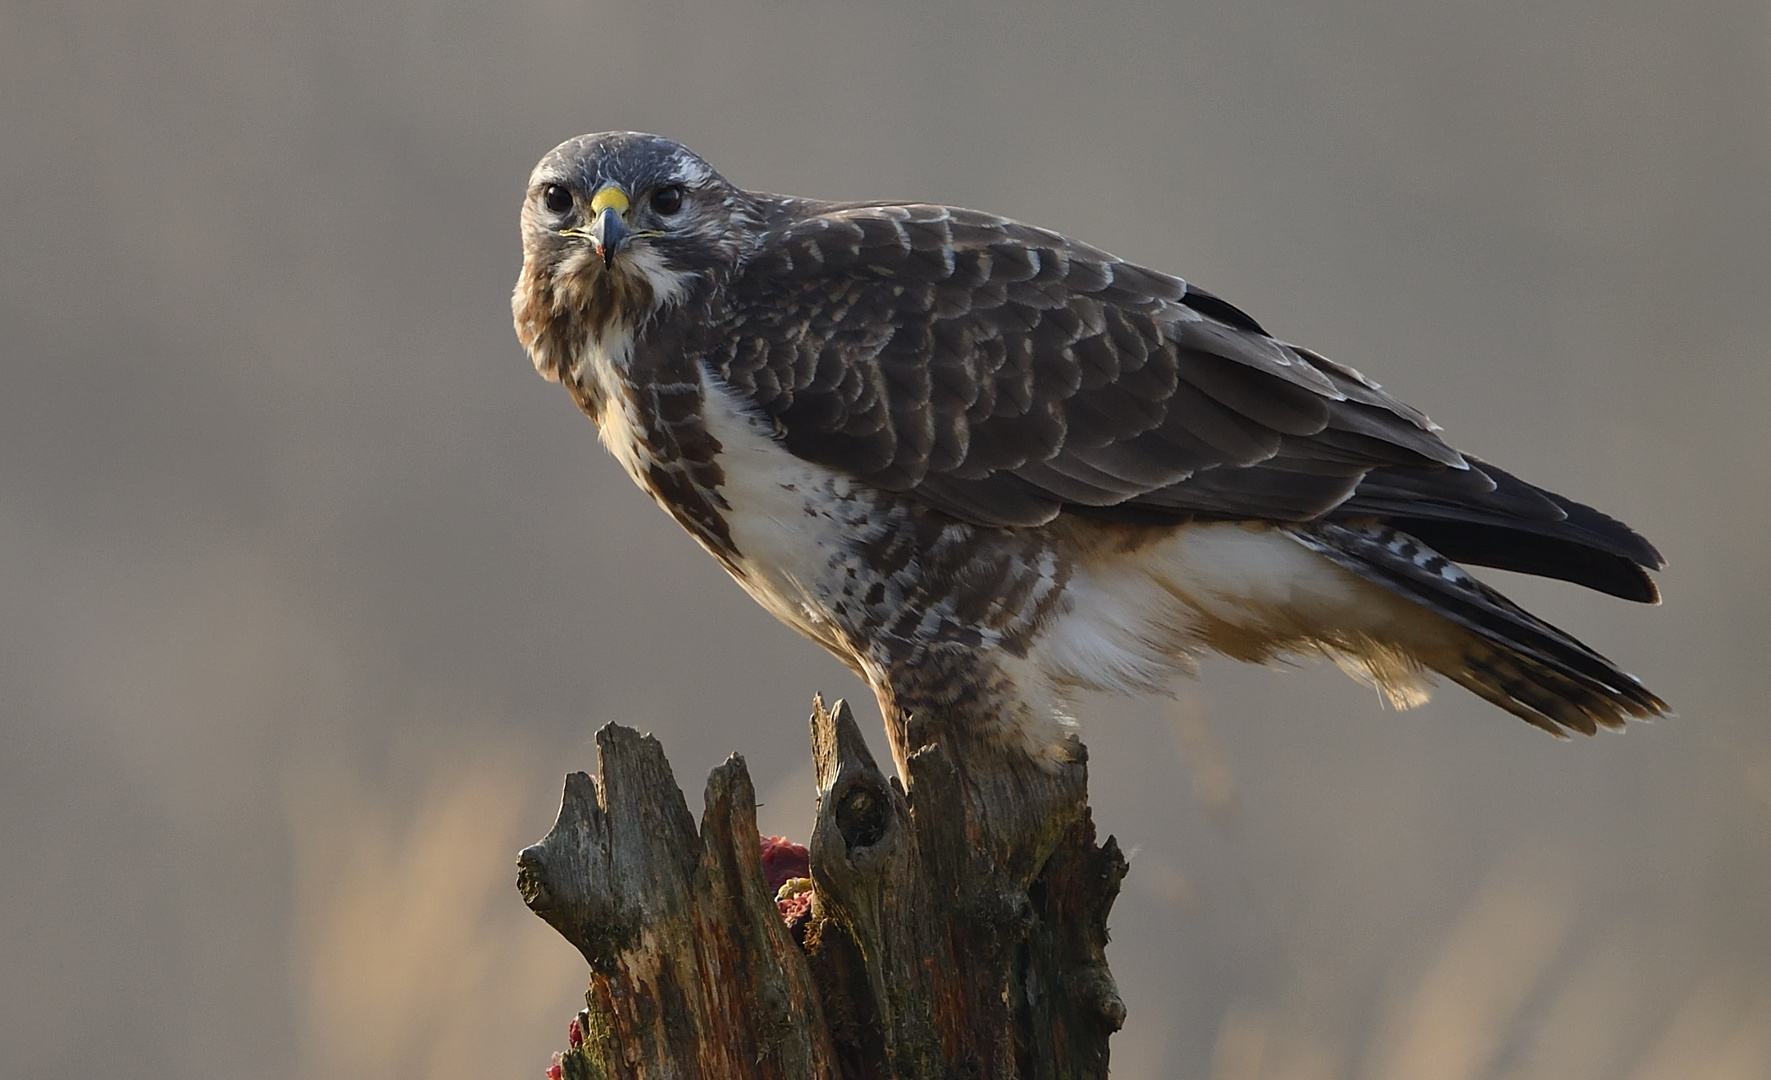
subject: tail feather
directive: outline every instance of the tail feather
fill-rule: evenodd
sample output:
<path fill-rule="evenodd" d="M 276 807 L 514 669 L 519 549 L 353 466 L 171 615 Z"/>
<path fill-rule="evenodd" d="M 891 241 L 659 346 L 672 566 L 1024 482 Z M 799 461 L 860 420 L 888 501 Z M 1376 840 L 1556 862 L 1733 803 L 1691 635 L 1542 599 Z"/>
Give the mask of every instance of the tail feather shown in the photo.
<path fill-rule="evenodd" d="M 1422 651 L 1418 660 L 1498 706 L 1559 737 L 1571 730 L 1593 735 L 1598 727 L 1621 728 L 1626 720 L 1666 714 L 1668 706 L 1633 677 L 1575 638 L 1530 614 L 1409 534 L 1382 523 L 1331 521 L 1287 528 L 1293 539 L 1344 568 L 1449 620 L 1466 632 L 1452 636 L 1450 649 Z"/>
<path fill-rule="evenodd" d="M 1338 520 L 1376 516 L 1458 562 L 1563 579 L 1636 602 L 1658 603 L 1658 590 L 1644 570 L 1660 569 L 1665 562 L 1652 544 L 1627 526 L 1593 508 L 1528 483 L 1480 459 L 1465 455 L 1469 470 L 1388 468 L 1372 471 L 1333 515 Z"/>

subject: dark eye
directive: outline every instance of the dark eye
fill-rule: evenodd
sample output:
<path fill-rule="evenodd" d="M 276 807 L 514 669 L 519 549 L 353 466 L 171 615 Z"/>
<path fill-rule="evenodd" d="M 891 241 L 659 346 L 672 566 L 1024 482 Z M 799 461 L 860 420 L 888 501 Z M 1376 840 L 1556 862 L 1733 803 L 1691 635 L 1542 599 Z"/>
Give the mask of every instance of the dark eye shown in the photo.
<path fill-rule="evenodd" d="M 571 193 L 565 186 L 558 184 L 548 184 L 543 190 L 543 201 L 548 210 L 556 214 L 562 214 L 571 209 L 573 205 L 573 199 Z"/>
<path fill-rule="evenodd" d="M 677 213 L 681 208 L 684 192 L 682 186 L 673 184 L 661 187 L 654 191 L 651 197 L 651 207 L 658 214 L 668 216 Z"/>

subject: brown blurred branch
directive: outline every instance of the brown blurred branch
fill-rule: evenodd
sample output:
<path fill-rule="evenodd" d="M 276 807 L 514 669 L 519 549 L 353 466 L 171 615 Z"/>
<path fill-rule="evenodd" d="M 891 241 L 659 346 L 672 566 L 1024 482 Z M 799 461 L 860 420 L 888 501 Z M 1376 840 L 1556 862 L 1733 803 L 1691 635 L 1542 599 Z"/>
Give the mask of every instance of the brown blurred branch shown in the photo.
<path fill-rule="evenodd" d="M 819 701 L 811 719 L 820 806 L 809 851 L 814 898 L 801 945 L 790 935 L 763 881 L 750 779 L 738 755 L 711 773 L 699 835 L 657 740 L 611 724 L 599 732 L 599 778 L 570 774 L 555 829 L 519 857 L 519 884 L 527 904 L 581 950 L 592 967 L 582 1042 L 562 1062 L 565 1077 L 856 1078 L 1008 1077 L 1066 1079 L 1107 1076 L 1107 1040 L 1125 1014 L 1105 962 L 1106 918 L 1126 866 L 1112 838 L 1097 848 L 1086 802 L 1086 754 L 1074 739 L 1057 770 L 935 724 L 908 725 L 905 785 L 877 769 L 844 703 L 828 711 Z"/>

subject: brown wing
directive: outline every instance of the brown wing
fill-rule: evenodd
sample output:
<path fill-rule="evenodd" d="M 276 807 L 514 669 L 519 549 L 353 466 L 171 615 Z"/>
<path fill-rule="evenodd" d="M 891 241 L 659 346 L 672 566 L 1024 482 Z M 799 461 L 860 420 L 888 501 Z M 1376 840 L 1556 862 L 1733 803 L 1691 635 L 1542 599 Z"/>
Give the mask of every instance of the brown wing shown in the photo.
<path fill-rule="evenodd" d="M 776 228 L 734 281 L 712 362 L 725 379 L 776 423 L 788 450 L 981 525 L 1038 526 L 1064 510 L 1139 521 L 1205 517 L 1297 522 L 1337 513 L 1438 522 L 1448 556 L 1482 564 L 1487 545 L 1459 541 L 1484 529 L 1512 536 L 1519 528 L 1608 559 L 1601 571 L 1563 572 L 1550 557 L 1536 570 L 1631 596 L 1648 581 L 1635 564 L 1659 565 L 1647 543 L 1610 519 L 1467 460 L 1440 440 L 1425 415 L 1392 398 L 1351 369 L 1274 339 L 1247 315 L 1207 292 L 1046 231 L 974 212 L 923 204 L 826 207 Z M 1584 512 L 1581 531 L 1567 532 L 1570 507 Z"/>

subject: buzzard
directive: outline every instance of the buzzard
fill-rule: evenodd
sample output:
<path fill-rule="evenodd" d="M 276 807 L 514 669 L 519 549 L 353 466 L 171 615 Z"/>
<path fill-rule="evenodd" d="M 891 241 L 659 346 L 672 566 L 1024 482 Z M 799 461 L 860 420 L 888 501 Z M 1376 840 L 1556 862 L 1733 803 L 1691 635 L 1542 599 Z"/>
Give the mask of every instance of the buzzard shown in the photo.
<path fill-rule="evenodd" d="M 522 211 L 524 262 L 512 301 L 516 331 L 541 375 L 565 386 L 629 475 L 769 611 L 840 658 L 876 691 L 900 756 L 908 717 L 937 711 L 1046 756 L 1061 744 L 1068 702 L 1079 690 L 1154 692 L 1209 650 L 1254 663 L 1294 655 L 1324 655 L 1402 708 L 1422 701 L 1434 672 L 1558 737 L 1666 712 L 1664 702 L 1604 657 L 1464 572 L 1459 562 L 1559 578 L 1634 601 L 1656 603 L 1657 550 L 1621 522 L 1446 445 L 1432 421 L 1353 369 L 1271 336 L 1251 317 L 1213 293 L 1044 229 L 968 209 L 917 203 L 831 203 L 740 190 L 684 146 L 650 134 L 604 133 L 567 140 L 534 168 Z"/>

